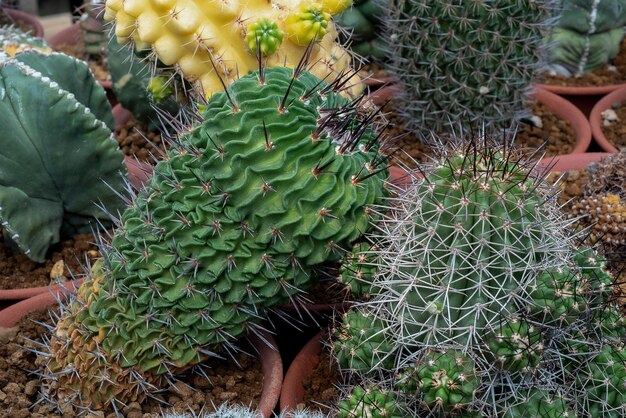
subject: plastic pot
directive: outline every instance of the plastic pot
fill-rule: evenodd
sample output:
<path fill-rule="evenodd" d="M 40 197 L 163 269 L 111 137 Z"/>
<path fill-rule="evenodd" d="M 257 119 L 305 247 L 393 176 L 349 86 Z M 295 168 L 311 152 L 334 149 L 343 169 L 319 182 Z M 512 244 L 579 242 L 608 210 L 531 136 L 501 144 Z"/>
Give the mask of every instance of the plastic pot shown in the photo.
<path fill-rule="evenodd" d="M 602 112 L 613 107 L 615 105 L 619 105 L 626 104 L 626 84 L 620 88 L 613 91 L 602 98 L 592 109 L 589 119 L 593 136 L 596 143 L 604 150 L 608 152 L 615 153 L 619 151 L 615 145 L 609 142 L 602 130 Z"/>

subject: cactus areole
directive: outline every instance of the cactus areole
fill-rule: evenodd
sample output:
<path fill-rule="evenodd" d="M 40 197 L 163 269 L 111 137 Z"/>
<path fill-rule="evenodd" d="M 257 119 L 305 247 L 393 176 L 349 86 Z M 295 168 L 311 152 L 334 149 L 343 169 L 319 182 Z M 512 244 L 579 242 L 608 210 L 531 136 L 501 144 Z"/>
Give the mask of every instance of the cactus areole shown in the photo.
<path fill-rule="evenodd" d="M 216 353 L 232 352 L 234 340 L 256 331 L 267 310 L 284 303 L 311 285 L 311 266 L 338 258 L 368 229 L 370 207 L 382 198 L 386 173 L 384 159 L 377 157 L 377 136 L 346 99 L 333 92 L 334 87 L 299 69 L 271 67 L 238 79 L 227 91 L 214 95 L 206 105 L 200 122 L 189 128 L 156 167 L 150 184 L 127 206 L 108 249 L 58 324 L 48 370 L 57 381 L 56 394 L 62 403 L 80 392 L 83 405 L 95 409 L 144 398 L 144 389 L 161 384 L 163 378 L 185 370 Z"/>

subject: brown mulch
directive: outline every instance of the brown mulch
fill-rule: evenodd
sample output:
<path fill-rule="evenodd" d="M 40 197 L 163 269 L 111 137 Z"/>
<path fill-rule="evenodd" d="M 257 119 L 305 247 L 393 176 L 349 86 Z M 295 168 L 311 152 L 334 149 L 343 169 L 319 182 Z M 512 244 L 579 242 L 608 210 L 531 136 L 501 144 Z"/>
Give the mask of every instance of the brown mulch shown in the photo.
<path fill-rule="evenodd" d="M 609 142 L 619 149 L 626 147 L 626 102 L 621 104 L 613 107 L 613 109 L 616 113 L 619 119 L 619 120 L 607 126 L 603 125 L 602 130 L 605 136 Z"/>
<path fill-rule="evenodd" d="M 166 143 L 161 140 L 161 134 L 149 131 L 139 122 L 132 118 L 122 126 L 116 126 L 116 137 L 122 151 L 125 155 L 134 157 L 143 162 L 150 164 L 155 164 L 154 160 L 149 154 L 153 154 L 157 159 L 161 159 L 161 155 L 159 151 L 164 152 L 168 148 Z M 158 151 L 153 147 L 158 146 Z"/>
<path fill-rule="evenodd" d="M 48 259 L 43 263 L 36 263 L 24 255 L 19 249 L 0 244 L 0 289 L 17 289 L 50 285 L 53 281 L 50 276 L 52 267 L 62 259 L 65 266 L 63 276 L 67 279 L 72 279 L 71 274 L 83 274 L 83 267 L 86 263 L 85 258 L 92 262 L 98 255 L 97 247 L 93 244 L 95 240 L 93 234 L 81 234 L 51 246 Z M 3 234 L 0 230 L 0 242 Z"/>
<path fill-rule="evenodd" d="M 542 124 L 541 128 L 528 123 L 524 123 L 520 124 L 520 129 L 515 138 L 515 144 L 519 147 L 525 148 L 533 152 L 545 143 L 540 153 L 546 156 L 556 156 L 570 153 L 573 149 L 575 145 L 575 133 L 569 122 L 560 118 L 551 112 L 541 103 L 535 102 L 532 106 L 531 111 L 532 115 L 538 116 L 541 120 Z"/>
<path fill-rule="evenodd" d="M 89 66 L 95 77 L 99 81 L 112 81 L 108 70 L 106 59 L 103 55 L 97 56 L 93 56 L 85 52 L 85 46 L 80 37 L 75 43 L 67 44 L 62 44 L 55 48 L 58 51 L 85 61 Z"/>
<path fill-rule="evenodd" d="M 542 74 L 537 80 L 540 83 L 552 85 L 584 87 L 601 86 L 616 84 L 626 83 L 626 36 L 620 46 L 620 51 L 612 63 L 600 67 L 579 77 L 566 77 L 559 75 Z"/>
<path fill-rule="evenodd" d="M 192 412 L 199 413 L 204 406 L 205 411 L 212 411 L 212 402 L 219 406 L 222 402 L 239 403 L 256 406 L 260 399 L 263 377 L 260 363 L 255 359 L 241 354 L 237 359 L 243 368 L 239 368 L 233 361 L 209 360 L 205 363 L 212 368 L 205 370 L 208 378 L 193 374 L 183 380 L 195 389 L 189 389 L 184 385 L 178 384 L 179 390 L 172 389 L 155 397 L 170 404 L 171 407 L 150 398 L 142 404 L 132 403 L 122 410 L 121 418 L 142 418 L 153 417 L 161 411 Z M 44 332 L 44 327 L 31 321 L 51 323 L 47 311 L 39 311 L 22 320 L 17 326 L 8 330 L 0 328 L 0 418 L 73 418 L 76 413 L 67 411 L 62 415 L 51 405 L 43 402 L 35 405 L 39 397 L 40 383 L 36 375 L 29 373 L 34 367 L 36 355 L 23 347 L 40 348 L 27 340 L 39 340 Z M 112 410 L 104 414 L 91 417 L 112 418 L 116 417 Z"/>

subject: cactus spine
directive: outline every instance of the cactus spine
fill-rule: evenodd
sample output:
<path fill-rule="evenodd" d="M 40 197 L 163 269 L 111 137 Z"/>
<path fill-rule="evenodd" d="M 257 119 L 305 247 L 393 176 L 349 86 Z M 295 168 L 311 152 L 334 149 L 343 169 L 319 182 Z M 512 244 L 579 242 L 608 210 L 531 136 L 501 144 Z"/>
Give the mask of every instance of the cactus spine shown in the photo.
<path fill-rule="evenodd" d="M 100 409 L 139 399 L 164 383 L 167 377 L 193 367 L 209 355 L 233 353 L 235 340 L 250 332 L 260 333 L 260 322 L 268 310 L 299 296 L 312 283 L 311 268 L 319 263 L 339 259 L 342 252 L 368 228 L 371 207 L 383 194 L 384 163 L 377 156 L 377 136 L 348 100 L 333 92 L 336 88 L 299 69 L 271 67 L 238 79 L 227 91 L 214 95 L 206 105 L 200 122 L 181 135 L 178 142 L 156 166 L 151 181 L 122 214 L 110 246 L 78 292 L 78 298 L 58 322 L 47 367 L 54 393 L 63 403 L 80 395 L 85 408 Z"/>

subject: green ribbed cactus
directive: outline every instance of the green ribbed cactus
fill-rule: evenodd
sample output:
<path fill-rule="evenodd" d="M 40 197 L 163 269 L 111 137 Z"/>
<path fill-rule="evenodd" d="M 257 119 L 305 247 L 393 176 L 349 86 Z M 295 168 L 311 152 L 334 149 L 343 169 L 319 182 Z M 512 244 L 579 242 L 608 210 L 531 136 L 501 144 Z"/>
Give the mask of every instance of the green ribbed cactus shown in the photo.
<path fill-rule="evenodd" d="M 626 22 L 626 0 L 560 0 L 562 9 L 556 25 L 552 30 L 547 40 L 549 55 L 549 69 L 565 76 L 578 76 L 609 63 L 619 52 L 621 42 L 624 36 L 624 26 Z"/>
<path fill-rule="evenodd" d="M 100 409 L 142 399 L 170 375 L 184 371 L 212 355 L 233 353 L 235 340 L 260 331 L 265 312 L 298 297 L 313 284 L 311 269 L 320 263 L 337 260 L 368 228 L 371 207 L 383 197 L 384 162 L 377 153 L 376 133 L 367 125 L 368 121 L 349 101 L 333 91 L 338 85 L 330 85 L 299 69 L 272 67 L 240 78 L 225 92 L 214 95 L 206 105 L 199 122 L 183 132 L 166 157 L 155 166 L 153 177 L 120 217 L 110 248 L 102 249 L 104 256 L 78 291 L 78 297 L 58 322 L 47 368 L 54 389 L 51 394 L 63 403 L 81 397 L 82 407 Z"/>
<path fill-rule="evenodd" d="M 55 53 L 45 54 L 34 51 L 21 52 L 13 58 L 3 57 L 0 49 L 0 157 L 0 218 L 6 237 L 17 243 L 21 250 L 34 261 L 43 262 L 49 246 L 60 241 L 61 237 L 72 233 L 89 232 L 96 224 L 96 218 L 106 223 L 110 217 L 97 203 L 112 213 L 122 209 L 122 202 L 116 195 L 125 189 L 123 156 L 112 132 L 114 125 L 111 108 L 101 87 L 96 83 L 86 63 L 64 55 Z"/>
<path fill-rule="evenodd" d="M 5 54 L 3 55 L 13 56 L 20 52 L 32 49 L 38 50 L 41 52 L 51 52 L 51 50 L 43 39 L 31 35 L 12 25 L 0 25 L 0 55 Z"/>
<path fill-rule="evenodd" d="M 373 249 L 369 243 L 365 242 L 361 242 L 354 245 L 352 249 L 342 260 L 340 270 L 340 274 L 337 279 L 341 283 L 347 286 L 351 294 L 358 298 L 368 299 L 372 293 L 377 292 L 372 287 L 372 282 L 376 267 L 373 263 Z"/>
<path fill-rule="evenodd" d="M 523 111 L 528 88 L 542 62 L 543 50 L 543 37 L 550 14 L 552 0 L 505 0 L 501 1 L 443 0 L 391 0 L 386 21 L 386 34 L 390 60 L 389 68 L 395 73 L 401 86 L 397 104 L 398 111 L 404 118 L 408 128 L 426 137 L 431 132 L 439 133 L 450 130 L 461 123 L 470 127 L 483 125 L 488 128 L 509 127 L 516 114 Z"/>
<path fill-rule="evenodd" d="M 421 166 L 417 176 L 387 204 L 374 210 L 386 213 L 373 232 L 365 237 L 376 246 L 371 264 L 377 267 L 371 287 L 376 290 L 370 300 L 358 304 L 337 332 L 334 352 L 342 369 L 353 382 L 362 378 L 390 389 L 404 408 L 400 416 L 527 417 L 555 417 L 565 413 L 586 417 L 618 417 L 626 413 L 620 362 L 613 358 L 615 380 L 604 379 L 600 390 L 599 363 L 609 366 L 599 352 L 619 352 L 624 336 L 624 318 L 612 296 L 613 282 L 603 263 L 590 248 L 575 248 L 575 234 L 569 231 L 569 221 L 559 212 L 554 187 L 548 184 L 535 166 L 505 140 L 489 138 L 449 143 L 429 164 Z M 378 364 L 364 371 L 362 361 L 353 369 L 346 360 L 352 352 L 375 360 L 367 344 L 373 341 L 390 354 L 385 359 L 395 366 L 386 370 Z M 344 326 L 361 323 L 361 327 Z"/>

